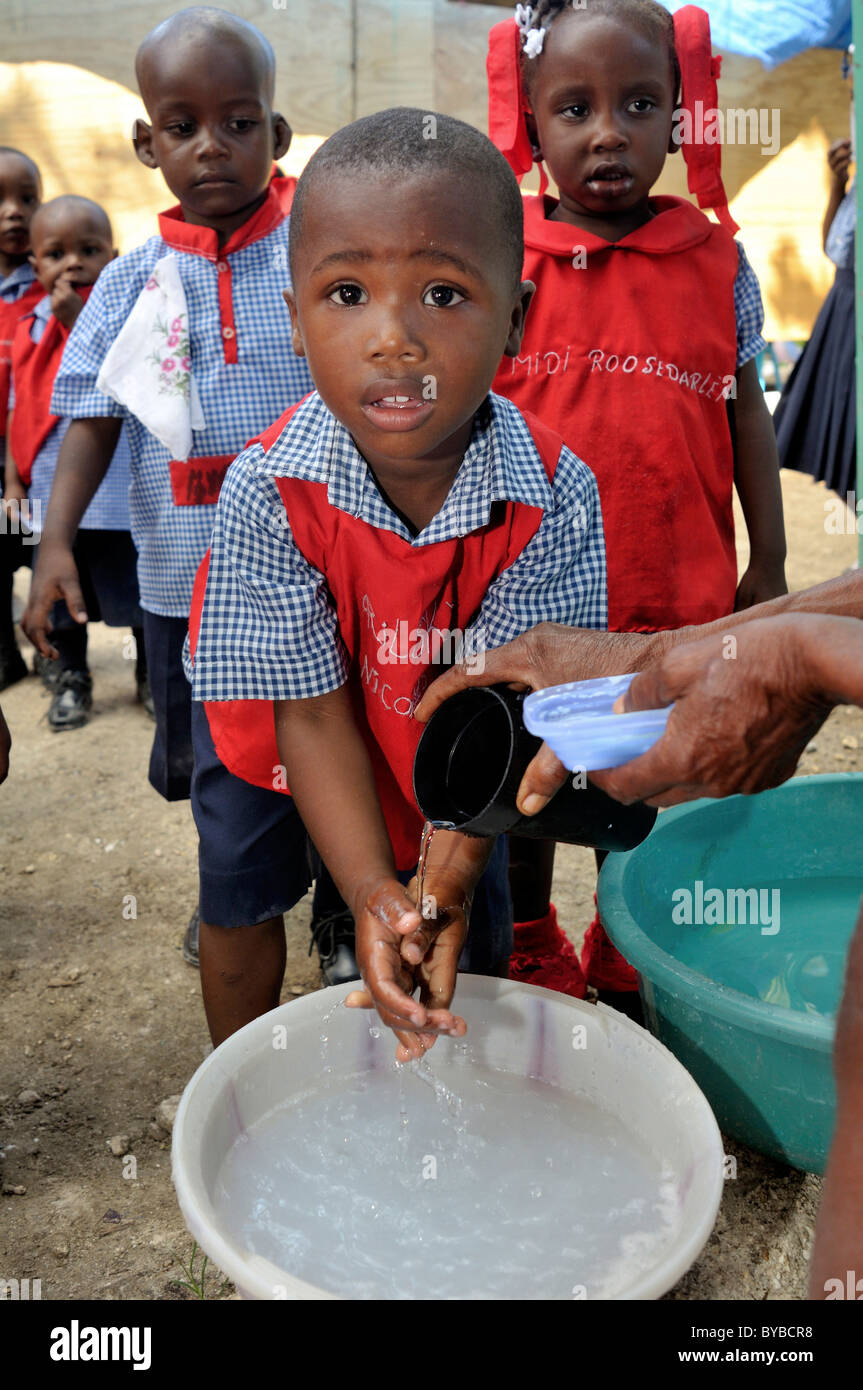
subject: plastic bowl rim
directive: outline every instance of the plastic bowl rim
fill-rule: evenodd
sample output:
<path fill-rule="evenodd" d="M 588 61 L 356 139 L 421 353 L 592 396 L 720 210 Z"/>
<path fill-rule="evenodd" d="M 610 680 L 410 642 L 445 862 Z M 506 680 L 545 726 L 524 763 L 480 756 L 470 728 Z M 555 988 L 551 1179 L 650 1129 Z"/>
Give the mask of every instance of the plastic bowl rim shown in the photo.
<path fill-rule="evenodd" d="M 598 901 L 607 930 L 609 918 L 613 928 L 609 933 L 616 946 L 627 959 L 637 956 L 643 963 L 633 965 L 645 978 L 679 996 L 681 983 L 699 996 L 709 991 L 709 1004 L 697 1003 L 701 1011 L 752 1031 L 787 1040 L 819 1050 L 832 1051 L 836 1020 L 790 1010 L 746 995 L 695 970 L 658 946 L 636 922 L 629 909 L 623 890 L 623 880 L 631 859 L 653 836 L 662 834 L 664 828 L 685 816 L 720 805 L 719 798 L 701 798 L 662 811 L 648 839 L 632 850 L 609 854 L 600 874 L 598 886 Z M 863 782 L 863 774 L 846 772 L 808 775 L 804 778 L 793 778 L 761 795 L 780 793 L 787 787 L 803 782 L 825 784 Z M 613 936 L 618 923 L 622 923 L 624 930 Z M 741 798 L 729 797 L 720 800 L 731 801 Z"/>
<path fill-rule="evenodd" d="M 715 1224 L 724 1191 L 724 1144 L 713 1110 L 700 1085 L 664 1042 L 622 1014 L 600 1003 L 590 1004 L 544 988 L 502 978 L 464 974 L 478 989 L 480 999 L 492 1000 L 512 992 L 530 991 L 576 1012 L 588 1010 L 594 1017 L 597 1011 L 612 1017 L 624 1030 L 644 1035 L 657 1052 L 664 1055 L 665 1064 L 685 1077 L 701 1109 L 705 1138 L 715 1157 L 712 1188 L 697 1221 L 693 1220 L 687 1235 L 615 1301 L 656 1300 L 675 1286 L 691 1267 L 705 1247 Z M 317 995 L 331 998 L 338 993 L 344 998 L 355 986 L 350 983 L 312 992 L 300 999 L 285 1002 L 239 1029 L 203 1060 L 185 1086 L 172 1130 L 171 1176 L 181 1214 L 191 1234 L 215 1263 L 243 1291 L 258 1287 L 262 1268 L 278 1269 L 272 1262 L 254 1256 L 255 1266 L 243 1271 L 238 1251 L 211 1221 L 202 1241 L 197 1219 L 190 1223 L 190 1210 L 196 1218 L 201 1215 L 199 1197 L 195 1194 L 189 1171 L 177 1158 L 195 1083 L 210 1070 L 220 1068 L 222 1049 L 242 1038 L 268 1032 L 275 1014 L 302 1003 L 311 1008 L 309 1001 Z M 339 1300 L 343 1297 L 279 1269 L 280 1282 L 290 1300 Z"/>

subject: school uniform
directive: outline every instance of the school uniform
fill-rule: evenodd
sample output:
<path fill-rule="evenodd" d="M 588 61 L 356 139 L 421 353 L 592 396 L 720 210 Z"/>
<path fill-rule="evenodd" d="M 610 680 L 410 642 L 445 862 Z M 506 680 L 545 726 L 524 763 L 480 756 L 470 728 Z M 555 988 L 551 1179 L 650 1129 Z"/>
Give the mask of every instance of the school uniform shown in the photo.
<path fill-rule="evenodd" d="M 553 210 L 540 157 L 540 195 L 525 199 L 525 276 L 537 285 L 518 358 L 502 361 L 493 386 L 525 409 L 533 410 L 584 458 L 597 476 L 607 539 L 609 629 L 649 631 L 703 623 L 733 611 L 737 580 L 732 510 L 734 458 L 728 407 L 736 371 L 764 347 L 760 290 L 735 233 L 721 176 L 720 147 L 687 138 L 682 145 L 690 194 L 719 218 L 715 224 L 684 198 L 652 197 L 652 219 L 615 243 L 548 216 Z M 490 30 L 488 59 L 490 136 L 520 180 L 534 162 L 522 68 L 522 38 L 519 23 L 506 19 Z M 674 43 L 681 76 L 680 108 L 689 115 L 717 108 L 720 59 L 712 55 L 708 15 L 688 4 L 673 15 Z M 638 978 L 607 939 L 597 916 L 588 930 L 581 962 L 587 982 L 601 989 L 631 990 Z M 554 940 L 562 935 L 543 918 L 538 925 Z"/>
<path fill-rule="evenodd" d="M 354 698 L 357 725 L 368 749 L 398 871 L 408 877 L 416 865 L 423 820 L 413 798 L 411 769 L 421 727 L 412 715 L 423 690 L 440 669 L 421 655 L 404 661 L 392 656 L 392 633 L 429 633 L 429 654 L 438 635 L 459 633 L 477 652 L 501 645 L 544 619 L 598 629 L 606 625 L 605 560 L 601 515 L 594 477 L 553 432 L 493 394 L 478 417 L 464 460 L 442 508 L 418 536 L 387 504 L 348 432 L 314 393 L 243 453 L 228 473 L 217 510 L 211 555 L 200 570 L 189 624 L 196 740 L 206 741 L 223 767 L 222 775 L 193 783 L 193 808 L 200 825 L 213 803 L 252 793 L 270 807 L 274 825 L 295 815 L 288 788 L 273 785 L 278 762 L 271 701 L 318 696 L 348 684 Z M 505 971 L 511 947 L 511 909 L 503 871 L 506 857 L 502 840 L 482 893 L 498 897 L 494 912 L 474 906 L 474 970 Z M 251 882 L 264 856 L 236 836 L 214 864 L 201 863 L 202 915 L 227 926 L 246 919 L 226 920 L 225 894 L 238 875 Z M 262 917 L 291 907 L 290 865 L 273 856 L 271 875 L 260 884 Z M 246 823 L 239 811 L 229 819 L 238 827 Z"/>
<path fill-rule="evenodd" d="M 181 665 L 194 575 L 209 543 L 218 492 L 228 466 L 248 440 L 312 388 L 307 365 L 292 352 L 289 316 L 281 294 L 288 281 L 288 181 L 274 178 L 263 204 L 219 249 L 215 230 L 186 223 L 178 206 L 159 216 L 159 234 L 104 268 L 71 334 L 55 384 L 51 409 L 70 418 L 117 417 L 124 419 L 130 452 L 130 522 L 138 557 L 138 576 L 151 687 L 156 711 L 156 731 L 150 763 L 150 782 L 168 801 L 188 797 L 192 763 L 189 690 Z M 95 386 L 101 365 L 160 260 L 175 252 L 188 310 L 191 371 L 203 411 L 205 427 L 195 433 L 191 457 L 180 461 L 127 409 Z"/>
<path fill-rule="evenodd" d="M 11 379 L 11 349 L 16 325 L 21 315 L 28 312 L 43 293 L 29 262 L 23 262 L 0 281 L 0 496 L 4 493 L 5 477 L 5 440 Z M 28 539 L 26 544 L 19 530 L 11 531 L 7 525 L 0 527 L 0 690 L 9 678 L 18 679 L 26 673 L 26 667 L 17 649 L 12 618 L 12 597 L 13 577 L 16 570 L 31 563 L 32 547 Z"/>
<path fill-rule="evenodd" d="M 12 413 L 8 444 L 21 480 L 27 486 L 33 535 L 38 537 L 44 524 L 60 449 L 70 421 L 53 415 L 50 408 L 52 389 L 70 332 L 51 311 L 51 296 L 45 294 L 17 325 L 12 348 Z M 136 575 L 136 554 L 130 533 L 128 493 L 130 480 L 128 443 L 122 430 L 107 473 L 82 518 L 74 550 L 89 618 L 110 625 L 140 629 L 142 622 Z M 52 631 L 59 635 L 60 669 L 86 670 L 86 632 L 72 618 L 62 601 L 52 609 Z M 91 292 L 90 288 L 79 292 L 85 303 Z"/>
<path fill-rule="evenodd" d="M 554 205 L 542 197 L 525 198 L 525 277 L 537 285 L 518 357 L 502 360 L 493 388 L 539 416 L 580 453 L 597 477 L 608 544 L 609 627 L 613 630 L 647 631 L 708 622 L 733 610 L 737 577 L 732 508 L 734 461 L 726 401 L 734 387 L 735 372 L 762 348 L 763 311 L 757 281 L 738 241 L 684 199 L 663 196 L 651 200 L 656 216 L 615 244 L 547 216 Z"/>
<path fill-rule="evenodd" d="M 856 470 L 855 291 L 855 266 L 856 193 L 853 184 L 843 199 L 830 226 L 825 243 L 825 253 L 836 267 L 834 282 L 820 310 L 809 339 L 786 384 L 773 416 L 781 466 L 810 474 L 816 481 L 823 481 L 844 500 L 855 488 Z"/>
<path fill-rule="evenodd" d="M 43 296 L 43 291 L 28 261 L 18 266 L 0 281 L 0 438 L 5 438 L 7 426 L 9 393 L 11 381 L 11 360 L 12 344 L 17 324 L 20 318 L 31 311 L 34 306 Z M 0 459 L 0 472 L 5 465 L 5 451 Z"/>

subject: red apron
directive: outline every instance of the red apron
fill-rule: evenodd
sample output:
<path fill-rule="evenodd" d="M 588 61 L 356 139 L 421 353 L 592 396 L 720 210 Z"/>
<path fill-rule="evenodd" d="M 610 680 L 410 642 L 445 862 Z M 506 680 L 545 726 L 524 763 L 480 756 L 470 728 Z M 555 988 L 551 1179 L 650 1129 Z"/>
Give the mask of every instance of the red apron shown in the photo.
<path fill-rule="evenodd" d="M 12 348 L 12 379 L 15 391 L 15 402 L 9 433 L 11 454 L 22 482 L 29 488 L 33 464 L 44 442 L 60 419 L 49 410 L 54 383 L 71 329 L 51 313 L 39 343 L 32 341 L 31 330 L 34 317 L 32 312 L 17 323 Z M 84 303 L 89 298 L 92 285 L 76 291 Z M 40 287 L 40 298 L 44 298 L 45 291 Z"/>
<path fill-rule="evenodd" d="M 733 288 L 738 266 L 738 251 L 731 235 L 683 199 L 662 196 L 652 200 L 659 215 L 615 244 L 571 225 L 547 219 L 544 199 L 525 198 L 525 277 L 537 284 L 519 356 L 503 359 L 492 388 L 542 418 L 595 473 L 599 486 L 607 553 L 610 630 L 651 630 L 709 621 L 732 611 L 737 577 L 732 514 L 733 454 L 725 403 L 736 372 L 736 325 Z"/>
<path fill-rule="evenodd" d="M 358 725 L 372 760 L 377 789 L 399 870 L 415 867 L 423 821 L 413 798 L 411 766 L 422 729 L 412 714 L 428 682 L 443 669 L 428 658 L 440 642 L 446 651 L 452 634 L 463 633 L 475 617 L 492 582 L 515 561 L 539 529 L 543 510 L 513 502 L 496 505 L 490 524 L 466 536 L 418 548 L 394 533 L 376 528 L 328 505 L 326 484 L 282 477 L 276 480 L 296 545 L 309 563 L 325 575 L 349 662 L 348 680 Z M 277 776 L 280 761 L 275 738 L 272 701 L 207 702 L 205 706 L 214 744 L 221 761 L 232 773 L 257 786 L 287 790 Z M 525 417 L 548 478 L 554 477 L 562 440 L 538 420 Z M 197 574 L 190 616 L 190 645 L 195 654 L 209 563 L 209 552 Z M 261 437 L 267 451 L 289 423 L 292 409 Z"/>
<path fill-rule="evenodd" d="M 39 281 L 34 281 L 15 302 L 10 303 L 0 300 L 0 438 L 6 435 L 9 392 L 11 380 L 11 366 L 12 346 L 18 321 L 24 316 L 30 314 L 35 305 L 44 297 L 45 292 Z"/>

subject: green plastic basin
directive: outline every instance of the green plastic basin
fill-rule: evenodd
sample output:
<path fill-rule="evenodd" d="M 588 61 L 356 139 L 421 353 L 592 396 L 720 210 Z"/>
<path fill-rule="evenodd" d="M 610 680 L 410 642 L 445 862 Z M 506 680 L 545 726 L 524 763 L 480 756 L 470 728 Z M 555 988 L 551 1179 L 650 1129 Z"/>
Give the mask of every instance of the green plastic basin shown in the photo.
<path fill-rule="evenodd" d="M 863 774 L 833 774 L 793 779 L 779 788 L 756 796 L 700 801 L 662 812 L 650 836 L 630 853 L 610 855 L 602 868 L 598 892 L 601 915 L 612 941 L 640 973 L 647 1027 L 678 1057 L 704 1091 L 724 1132 L 797 1168 L 823 1172 L 836 1113 L 831 1054 L 845 958 L 863 893 Z"/>

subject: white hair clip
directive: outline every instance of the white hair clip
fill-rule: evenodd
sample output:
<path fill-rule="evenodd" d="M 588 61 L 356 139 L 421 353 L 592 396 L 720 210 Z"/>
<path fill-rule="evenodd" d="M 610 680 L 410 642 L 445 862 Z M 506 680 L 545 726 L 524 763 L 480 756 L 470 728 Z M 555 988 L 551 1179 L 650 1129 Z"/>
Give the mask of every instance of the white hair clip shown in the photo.
<path fill-rule="evenodd" d="M 533 8 L 529 5 L 518 3 L 515 9 L 515 20 L 522 37 L 522 51 L 527 58 L 534 58 L 540 54 L 543 47 L 545 32 L 543 28 L 533 27 L 535 12 Z"/>
<path fill-rule="evenodd" d="M 523 51 L 525 56 L 529 59 L 539 56 L 543 48 L 546 29 L 531 28 L 527 33 L 523 45 Z"/>
<path fill-rule="evenodd" d="M 523 37 L 526 37 L 532 26 L 533 20 L 533 8 L 529 5 L 518 3 L 515 8 L 515 21 Z"/>

